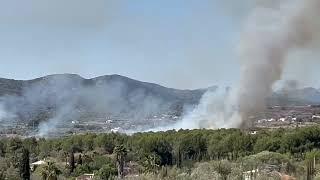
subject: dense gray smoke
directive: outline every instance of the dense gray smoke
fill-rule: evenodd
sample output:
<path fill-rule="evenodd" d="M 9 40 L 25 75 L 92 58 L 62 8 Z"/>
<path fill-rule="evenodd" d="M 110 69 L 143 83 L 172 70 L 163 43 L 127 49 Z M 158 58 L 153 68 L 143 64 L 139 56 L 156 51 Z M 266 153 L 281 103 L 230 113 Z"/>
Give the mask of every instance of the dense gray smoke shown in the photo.
<path fill-rule="evenodd" d="M 299 89 L 300 88 L 301 88 L 300 82 L 296 80 L 286 80 L 284 81 L 283 81 L 280 87 L 280 91 L 287 92 L 288 92 Z"/>
<path fill-rule="evenodd" d="M 320 0 L 274 0 L 272 1 L 266 0 L 256 2 L 256 6 L 253 10 L 242 33 L 239 46 L 240 72 L 240 80 L 238 86 L 232 92 L 218 93 L 209 91 L 203 98 L 198 107 L 183 120 L 180 124 L 189 125 L 194 128 L 251 127 L 253 122 L 249 119 L 258 112 L 264 109 L 266 104 L 266 98 L 271 95 L 274 83 L 281 79 L 284 67 L 286 61 L 291 62 L 287 57 L 290 52 L 300 48 L 307 48 L 315 40 L 319 34 L 319 23 L 317 19 L 320 14 Z"/>
<path fill-rule="evenodd" d="M 315 19 L 319 15 L 320 5 L 320 1 L 316 0 L 300 1 L 301 0 L 286 0 L 282 1 L 261 1 L 248 20 L 248 24 L 244 30 L 240 46 L 241 74 L 237 95 L 238 99 L 239 111 L 242 123 L 242 127 L 247 127 L 253 124 L 248 118 L 264 108 L 266 99 L 272 92 L 272 87 L 276 81 L 280 80 L 283 72 L 284 66 L 288 53 L 296 48 L 305 48 L 314 38 L 319 29 Z"/>

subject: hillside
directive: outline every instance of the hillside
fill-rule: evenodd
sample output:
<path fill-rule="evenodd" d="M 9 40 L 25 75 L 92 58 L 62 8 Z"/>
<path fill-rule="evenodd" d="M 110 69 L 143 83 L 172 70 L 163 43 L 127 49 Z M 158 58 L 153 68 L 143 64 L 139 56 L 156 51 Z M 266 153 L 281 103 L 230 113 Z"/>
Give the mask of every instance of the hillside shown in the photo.
<path fill-rule="evenodd" d="M 91 79 L 85 79 L 78 75 L 70 74 L 58 74 L 25 81 L 5 79 L 0 79 L 0 103 L 2 109 L 0 114 L 0 118 L 9 122 L 13 122 L 12 118 L 19 122 L 26 122 L 38 125 L 39 123 L 49 120 L 61 122 L 82 121 L 104 121 L 108 118 L 121 120 L 126 119 L 139 120 L 160 114 L 180 115 L 186 106 L 195 106 L 198 102 L 205 90 L 181 90 L 168 88 L 155 84 L 138 81 L 119 75 L 111 75 L 98 77 Z"/>
<path fill-rule="evenodd" d="M 287 106 L 298 105 L 318 105 L 320 102 L 320 92 L 318 89 L 310 87 L 305 87 L 307 88 L 298 89 L 286 90 L 282 90 L 274 92 L 272 96 L 268 99 L 268 103 L 271 105 Z"/>
<path fill-rule="evenodd" d="M 138 81 L 119 75 L 110 75 L 87 79 L 75 74 L 57 74 L 26 81 L 5 79 L 0 79 L 0 119 L 2 123 L 0 128 L 9 125 L 16 129 L 17 124 L 22 124 L 22 130 L 27 127 L 45 132 L 59 127 L 59 131 L 64 128 L 68 131 L 73 128 L 77 128 L 81 131 L 94 130 L 109 131 L 113 129 L 142 130 L 151 127 L 156 127 L 173 123 L 180 119 L 185 109 L 189 109 L 196 106 L 207 89 L 189 90 L 181 90 L 164 87 L 156 84 Z M 319 90 L 312 88 L 306 88 L 287 91 L 276 91 L 267 101 L 269 106 L 288 106 L 314 104 L 320 104 L 320 94 Z M 209 89 L 215 89 L 218 87 L 214 86 Z"/>

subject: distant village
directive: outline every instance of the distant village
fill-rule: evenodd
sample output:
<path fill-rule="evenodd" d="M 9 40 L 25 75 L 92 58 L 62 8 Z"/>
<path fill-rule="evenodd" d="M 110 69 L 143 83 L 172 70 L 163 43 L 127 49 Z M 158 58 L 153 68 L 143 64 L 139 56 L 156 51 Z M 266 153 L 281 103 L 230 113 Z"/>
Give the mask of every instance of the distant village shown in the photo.
<path fill-rule="evenodd" d="M 314 125 L 320 123 L 320 106 L 316 105 L 308 105 L 304 106 L 278 106 L 268 107 L 266 111 L 253 118 L 255 118 L 255 127 L 268 128 L 291 127 L 307 126 Z"/>
<path fill-rule="evenodd" d="M 57 124 L 55 128 L 49 129 L 47 136 L 52 137 L 59 137 L 69 135 L 79 134 L 84 133 L 106 133 L 110 132 L 117 133 L 131 133 L 140 131 L 144 131 L 155 127 L 159 127 L 174 123 L 181 119 L 181 116 L 176 115 L 168 113 L 169 114 L 159 114 L 151 115 L 145 118 L 141 119 L 130 119 L 129 117 L 111 116 L 104 116 L 89 118 L 91 117 L 83 118 L 79 120 L 73 120 L 69 122 L 62 122 L 59 124 Z M 0 136 L 12 137 L 39 136 L 37 127 L 30 125 L 30 123 L 17 122 L 12 124 L 6 124 L 6 126 L 0 126 Z"/>

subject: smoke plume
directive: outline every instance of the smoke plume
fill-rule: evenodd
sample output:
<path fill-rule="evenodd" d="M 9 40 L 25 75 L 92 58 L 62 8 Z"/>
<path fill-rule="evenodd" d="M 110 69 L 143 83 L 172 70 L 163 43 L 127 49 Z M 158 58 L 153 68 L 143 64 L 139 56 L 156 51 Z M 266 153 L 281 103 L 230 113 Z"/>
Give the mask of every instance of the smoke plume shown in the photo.
<path fill-rule="evenodd" d="M 21 91 L 16 95 L 6 95 L 0 97 L 0 122 L 7 122 L 2 124 L 14 124 L 15 121 L 35 126 L 38 135 L 44 137 L 51 135 L 62 134 L 72 128 L 72 121 L 84 123 L 91 123 L 95 122 L 104 123 L 107 117 L 117 120 L 129 120 L 132 125 L 137 121 L 144 120 L 152 115 L 156 115 L 168 111 L 175 102 L 171 96 L 164 97 L 165 89 L 154 89 L 153 84 L 141 83 L 118 75 L 104 76 L 92 79 L 83 79 L 81 76 L 64 74 L 66 75 L 53 75 L 29 81 L 23 81 L 23 85 Z"/>
<path fill-rule="evenodd" d="M 281 79 L 286 61 L 291 62 L 287 57 L 290 52 L 300 48 L 308 48 L 308 45 L 312 44 L 319 34 L 319 24 L 316 17 L 320 16 L 320 1 L 316 0 L 284 0 L 264 1 L 256 1 L 256 6 L 249 17 L 242 33 L 238 49 L 240 64 L 240 79 L 238 87 L 227 93 L 207 92 L 198 107 L 190 114 L 185 117 L 182 124 L 196 123 L 196 128 L 201 128 L 208 127 L 212 128 L 235 127 L 242 127 L 244 128 L 252 126 L 252 122 L 251 117 L 265 108 L 266 100 L 271 94 L 274 83 Z"/>
<path fill-rule="evenodd" d="M 287 55 L 291 51 L 297 48 L 304 48 L 311 42 L 319 29 L 314 18 L 318 14 L 320 7 L 320 2 L 316 0 L 302 1 L 297 0 L 295 1 L 274 1 L 266 3 L 259 3 L 257 7 L 249 18 L 248 24 L 245 28 L 239 48 L 241 65 L 241 75 L 237 95 L 238 99 L 239 111 L 241 117 L 242 127 L 247 127 L 253 124 L 248 118 L 264 108 L 265 104 L 265 100 L 272 92 L 272 87 L 275 82 L 281 79 Z"/>

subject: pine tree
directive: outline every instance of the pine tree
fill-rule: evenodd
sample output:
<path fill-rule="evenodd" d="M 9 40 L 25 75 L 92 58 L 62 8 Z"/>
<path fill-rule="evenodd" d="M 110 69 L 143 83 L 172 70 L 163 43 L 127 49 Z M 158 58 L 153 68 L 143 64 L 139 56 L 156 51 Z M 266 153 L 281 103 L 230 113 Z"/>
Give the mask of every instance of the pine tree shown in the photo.
<path fill-rule="evenodd" d="M 40 173 L 41 178 L 44 180 L 57 180 L 59 175 L 61 174 L 61 171 L 55 166 L 54 162 L 47 162 L 47 164 L 41 168 Z"/>

